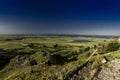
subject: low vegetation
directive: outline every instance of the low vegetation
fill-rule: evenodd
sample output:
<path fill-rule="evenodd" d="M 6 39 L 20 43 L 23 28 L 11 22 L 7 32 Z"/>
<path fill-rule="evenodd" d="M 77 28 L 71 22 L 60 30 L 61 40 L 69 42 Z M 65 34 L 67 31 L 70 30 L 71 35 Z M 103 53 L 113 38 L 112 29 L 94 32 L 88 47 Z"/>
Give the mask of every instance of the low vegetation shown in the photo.
<path fill-rule="evenodd" d="M 71 72 L 72 72 L 78 68 L 78 66 L 79 66 L 83 65 L 90 55 L 97 49 L 98 49 L 97 54 L 94 54 L 92 58 L 91 58 L 89 62 L 86 66 L 89 70 L 95 69 L 100 65 L 102 65 L 102 61 L 105 56 L 107 58 L 105 59 L 111 60 L 116 58 L 120 58 L 118 53 L 119 53 L 120 44 L 116 41 L 112 39 L 98 38 L 86 38 L 87 40 L 91 40 L 93 41 L 83 43 L 73 42 L 73 40 L 84 39 L 82 40 L 86 39 L 82 37 L 77 38 L 79 37 L 74 38 L 72 37 L 59 38 L 61 37 L 55 37 L 51 38 L 47 37 L 36 38 L 32 38 L 28 37 L 30 38 L 23 38 L 7 39 L 0 41 L 0 80 L 64 80 L 65 77 Z M 16 45 L 18 44 L 22 46 L 15 46 L 11 45 L 13 47 L 9 47 L 6 45 L 9 45 L 12 44 Z M 71 76 L 71 80 L 75 80 L 75 78 Z M 3 44 L 3 48 L 2 46 Z"/>

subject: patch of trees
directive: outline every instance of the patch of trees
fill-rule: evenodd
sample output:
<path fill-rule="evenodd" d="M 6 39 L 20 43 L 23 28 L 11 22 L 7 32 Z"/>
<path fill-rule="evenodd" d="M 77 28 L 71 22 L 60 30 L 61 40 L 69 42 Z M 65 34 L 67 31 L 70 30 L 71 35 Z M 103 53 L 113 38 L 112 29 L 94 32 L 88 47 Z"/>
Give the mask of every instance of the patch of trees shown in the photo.
<path fill-rule="evenodd" d="M 49 56 L 49 65 L 53 64 L 54 65 L 60 65 L 64 64 L 67 60 L 67 57 L 63 56 L 59 54 L 53 54 Z"/>
<path fill-rule="evenodd" d="M 109 43 L 106 48 L 105 47 L 106 52 L 110 52 L 119 50 L 120 46 L 120 45 L 117 41 L 113 41 Z"/>
<path fill-rule="evenodd" d="M 90 50 L 90 47 L 89 46 L 85 48 L 84 51 L 86 52 Z"/>
<path fill-rule="evenodd" d="M 48 65 L 62 65 L 66 62 L 76 61 L 77 59 L 78 54 L 74 52 L 73 52 L 69 54 L 68 52 L 68 55 L 62 55 L 59 53 L 57 53 L 49 55 Z"/>
<path fill-rule="evenodd" d="M 88 46 L 89 47 L 84 47 L 79 49 L 79 53 L 82 53 L 90 51 L 91 48 Z"/>
<path fill-rule="evenodd" d="M 41 44 L 35 43 L 30 43 L 28 46 L 31 48 L 35 49 L 39 49 L 42 48 L 47 46 Z"/>

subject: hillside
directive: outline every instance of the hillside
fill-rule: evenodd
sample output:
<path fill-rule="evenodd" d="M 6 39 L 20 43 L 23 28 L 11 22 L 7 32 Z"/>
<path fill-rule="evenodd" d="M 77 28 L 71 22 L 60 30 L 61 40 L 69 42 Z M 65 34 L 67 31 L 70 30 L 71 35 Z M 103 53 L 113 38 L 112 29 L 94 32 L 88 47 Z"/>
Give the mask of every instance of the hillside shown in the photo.
<path fill-rule="evenodd" d="M 0 80 L 88 80 L 98 78 L 102 78 L 99 76 L 104 75 L 104 68 L 108 65 L 109 67 L 109 64 L 112 60 L 120 58 L 120 52 L 119 47 L 120 47 L 119 43 L 118 43 L 112 39 L 100 38 L 88 38 L 87 39 L 88 40 L 92 40 L 92 42 L 73 42 L 74 39 L 75 41 L 75 38 L 49 38 L 43 37 L 45 38 L 29 38 L 17 40 L 7 41 L 2 42 L 1 44 L 5 44 L 7 45 L 2 48 L 1 47 L 0 53 L 1 57 L 0 57 L 2 66 L 0 72 Z M 17 46 L 10 47 L 6 46 L 11 44 L 18 45 L 18 44 L 22 44 L 22 46 L 21 47 Z M 100 71 L 101 67 L 103 71 L 99 74 L 97 74 L 99 70 Z M 79 38 L 83 40 L 87 38 L 85 38 Z M 76 40 L 78 40 L 78 38 L 78 37 L 77 36 Z M 6 61 L 4 63 L 4 60 L 8 60 Z M 58 42 L 59 42 L 59 44 L 55 43 Z M 106 61 L 106 62 L 104 61 L 105 59 Z M 114 64 L 117 65 L 117 64 L 118 63 Z M 32 43 L 35 42 L 37 43 Z M 101 44 L 104 43 L 106 44 Z"/>

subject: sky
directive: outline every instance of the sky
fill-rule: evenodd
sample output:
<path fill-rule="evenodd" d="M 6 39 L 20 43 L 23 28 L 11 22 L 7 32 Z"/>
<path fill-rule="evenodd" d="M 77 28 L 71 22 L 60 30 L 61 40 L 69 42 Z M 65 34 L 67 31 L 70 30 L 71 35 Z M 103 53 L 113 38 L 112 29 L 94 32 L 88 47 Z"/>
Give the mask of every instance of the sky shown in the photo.
<path fill-rule="evenodd" d="M 120 35 L 120 0 L 0 0 L 0 34 L 78 34 L 97 35 Z"/>

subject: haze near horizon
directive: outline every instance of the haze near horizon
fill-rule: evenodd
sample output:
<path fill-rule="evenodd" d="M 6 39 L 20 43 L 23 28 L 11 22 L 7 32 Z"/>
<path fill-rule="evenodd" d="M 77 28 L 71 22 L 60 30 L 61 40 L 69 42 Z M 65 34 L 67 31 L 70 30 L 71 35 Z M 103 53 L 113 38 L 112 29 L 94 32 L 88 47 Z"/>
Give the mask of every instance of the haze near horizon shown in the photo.
<path fill-rule="evenodd" d="M 120 13 L 119 8 L 120 10 L 120 4 L 119 6 L 120 1 L 118 0 L 83 0 L 68 0 L 70 1 L 64 0 L 57 0 L 59 1 L 53 0 L 52 1 L 48 0 L 43 1 L 37 0 L 1 0 L 0 3 L 0 34 L 79 34 L 98 35 L 118 35 L 120 34 L 119 29 L 120 31 Z"/>

